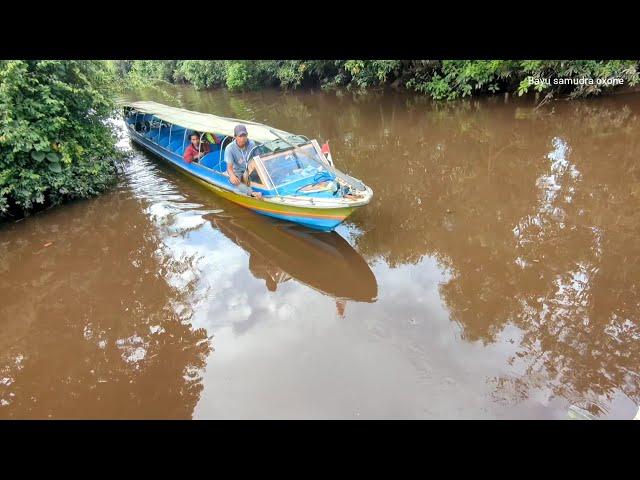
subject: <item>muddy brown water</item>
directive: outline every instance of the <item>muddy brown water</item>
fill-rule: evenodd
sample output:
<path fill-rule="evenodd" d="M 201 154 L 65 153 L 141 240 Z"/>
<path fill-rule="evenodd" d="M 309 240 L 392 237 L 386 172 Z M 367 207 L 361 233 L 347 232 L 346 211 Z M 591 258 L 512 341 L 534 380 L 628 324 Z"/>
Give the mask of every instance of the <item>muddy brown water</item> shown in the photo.
<path fill-rule="evenodd" d="M 99 198 L 75 202 L 0 228 L 0 418 L 566 418 L 569 405 L 578 405 L 600 418 L 633 418 L 640 402 L 640 273 L 640 95 L 630 94 L 584 101 L 558 102 L 534 111 L 530 101 L 499 98 L 438 104 L 412 95 L 266 91 L 232 95 L 225 91 L 197 92 L 188 88 L 169 88 L 138 93 L 137 97 L 260 122 L 329 142 L 338 167 L 364 181 L 374 189 L 374 200 L 331 234 L 318 233 L 259 216 L 226 202 L 123 139 L 122 145 L 134 151 L 117 187 Z"/>

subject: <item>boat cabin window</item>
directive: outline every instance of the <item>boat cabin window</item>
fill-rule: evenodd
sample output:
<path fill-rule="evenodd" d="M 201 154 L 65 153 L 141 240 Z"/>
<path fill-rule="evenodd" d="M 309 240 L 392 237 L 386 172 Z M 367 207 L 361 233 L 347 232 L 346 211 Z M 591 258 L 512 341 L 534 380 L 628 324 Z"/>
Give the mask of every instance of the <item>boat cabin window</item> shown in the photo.
<path fill-rule="evenodd" d="M 257 167 L 255 160 L 251 160 L 247 167 L 248 177 L 252 187 L 253 186 L 266 189 L 268 184 L 263 179 Z"/>
<path fill-rule="evenodd" d="M 307 181 L 312 180 L 316 181 L 329 180 L 334 179 L 334 174 L 329 171 L 313 145 L 309 143 L 305 145 L 269 155 L 261 156 L 260 158 L 275 186 L 278 187 L 303 180 Z"/>
<path fill-rule="evenodd" d="M 261 180 L 257 170 L 254 169 L 249 175 L 249 180 L 252 182 L 257 183 L 261 183 Z"/>

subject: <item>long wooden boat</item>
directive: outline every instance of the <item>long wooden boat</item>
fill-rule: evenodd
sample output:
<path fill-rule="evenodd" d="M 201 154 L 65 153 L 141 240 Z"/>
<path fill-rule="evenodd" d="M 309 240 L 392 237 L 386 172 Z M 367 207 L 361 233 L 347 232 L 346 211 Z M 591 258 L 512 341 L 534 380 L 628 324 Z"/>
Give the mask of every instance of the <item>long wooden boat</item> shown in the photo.
<path fill-rule="evenodd" d="M 191 111 L 148 101 L 123 102 L 124 116 L 131 140 L 167 161 L 184 173 L 226 199 L 261 214 L 289 221 L 323 231 L 333 230 L 358 208 L 370 203 L 373 191 L 359 180 L 336 169 L 331 158 L 324 154 L 317 141 L 272 128 L 262 124 Z M 244 193 L 230 182 L 224 157 L 225 148 L 233 141 L 233 128 L 240 123 L 246 126 L 249 138 L 257 144 L 249 155 L 247 180 L 252 190 L 263 195 L 259 199 Z M 203 138 L 208 134 L 213 134 L 214 142 L 210 144 L 210 151 L 197 162 L 186 163 L 181 156 L 189 143 L 189 136 L 195 132 Z"/>

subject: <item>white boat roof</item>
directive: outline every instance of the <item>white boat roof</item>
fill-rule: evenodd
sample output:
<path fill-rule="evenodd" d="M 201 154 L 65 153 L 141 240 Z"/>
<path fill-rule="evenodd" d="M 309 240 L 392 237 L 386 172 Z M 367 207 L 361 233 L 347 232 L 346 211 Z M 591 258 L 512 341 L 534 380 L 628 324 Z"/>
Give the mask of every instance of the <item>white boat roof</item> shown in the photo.
<path fill-rule="evenodd" d="M 120 102 L 121 105 L 131 107 L 140 112 L 154 115 L 158 118 L 172 124 L 180 126 L 203 133 L 207 132 L 217 134 L 233 137 L 233 131 L 235 126 L 241 123 L 246 126 L 249 138 L 259 143 L 263 143 L 279 139 L 270 130 L 277 132 L 281 136 L 286 137 L 292 135 L 291 133 L 270 127 L 260 123 L 218 116 L 216 115 L 190 111 L 185 109 L 167 106 L 153 101 L 137 101 L 135 102 Z"/>

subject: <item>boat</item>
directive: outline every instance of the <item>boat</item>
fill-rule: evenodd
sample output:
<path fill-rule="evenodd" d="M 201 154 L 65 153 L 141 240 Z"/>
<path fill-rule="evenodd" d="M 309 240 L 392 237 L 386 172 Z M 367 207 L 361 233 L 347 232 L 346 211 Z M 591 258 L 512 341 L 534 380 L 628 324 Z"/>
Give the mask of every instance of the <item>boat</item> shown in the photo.
<path fill-rule="evenodd" d="M 335 166 L 330 154 L 326 155 L 316 140 L 282 131 L 259 123 L 186 110 L 150 101 L 121 102 L 127 128 L 132 141 L 165 160 L 182 172 L 226 199 L 260 214 L 284 220 L 322 231 L 332 231 L 357 209 L 369 203 L 373 195 L 372 190 L 361 181 L 338 170 Z M 249 138 L 257 144 L 249 154 L 246 181 L 253 191 L 262 193 L 262 197 L 258 198 L 242 192 L 230 182 L 224 157 L 225 149 L 234 141 L 233 130 L 240 122 L 246 126 Z M 195 131 L 202 139 L 212 138 L 210 151 L 199 160 L 189 163 L 183 160 L 182 155 Z"/>

